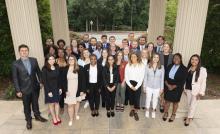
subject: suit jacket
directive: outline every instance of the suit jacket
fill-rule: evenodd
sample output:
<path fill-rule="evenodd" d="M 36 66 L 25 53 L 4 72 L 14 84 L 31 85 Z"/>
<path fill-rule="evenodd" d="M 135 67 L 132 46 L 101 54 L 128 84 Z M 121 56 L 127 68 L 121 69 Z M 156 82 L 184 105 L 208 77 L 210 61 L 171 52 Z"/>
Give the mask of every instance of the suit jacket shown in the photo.
<path fill-rule="evenodd" d="M 168 57 L 168 62 L 167 66 L 170 66 L 168 65 L 172 64 L 173 55 L 170 53 Z M 164 65 L 164 54 L 162 53 L 160 54 L 159 55 L 161 65 Z M 166 67 L 165 66 L 165 68 L 166 68 Z"/>
<path fill-rule="evenodd" d="M 109 86 L 110 82 L 110 71 L 108 67 L 106 65 L 103 69 L 102 73 L 103 77 L 104 86 L 106 87 Z M 113 72 L 113 83 L 117 88 L 117 85 L 119 81 L 119 74 L 118 69 L 116 65 L 114 65 Z"/>
<path fill-rule="evenodd" d="M 195 79 L 196 73 L 193 74 L 192 81 L 192 95 L 196 96 L 197 94 L 201 94 L 203 97 L 205 94 L 206 87 L 207 73 L 206 68 L 202 67 L 200 69 L 200 74 L 197 82 L 195 82 Z M 185 85 L 184 86 L 185 88 Z"/>
<path fill-rule="evenodd" d="M 102 49 L 109 49 L 110 45 L 109 43 L 106 43 L 106 47 L 105 48 L 103 42 L 102 45 Z"/>
<path fill-rule="evenodd" d="M 170 64 L 167 68 L 167 70 L 165 72 L 165 79 L 168 83 L 172 85 L 176 85 L 178 87 L 175 89 L 181 92 L 183 91 L 184 86 L 187 75 L 187 69 L 184 65 L 180 65 L 180 66 L 177 71 L 174 77 L 174 80 L 170 79 L 169 76 L 169 72 L 170 72 L 173 65 L 174 64 Z M 165 88 L 166 89 L 168 89 L 166 85 Z"/>
<path fill-rule="evenodd" d="M 91 54 L 94 52 L 94 51 L 91 44 L 90 43 L 88 50 Z M 95 51 L 97 48 L 96 46 L 96 48 Z"/>
<path fill-rule="evenodd" d="M 30 76 L 29 74 L 23 63 L 21 59 L 19 59 L 13 62 L 12 67 L 12 77 L 14 85 L 16 92 L 22 92 L 24 94 L 28 94 L 32 92 L 33 91 L 39 91 L 40 87 L 41 76 L 41 72 L 36 58 L 29 57 L 29 59 L 31 66 L 31 72 Z"/>
<path fill-rule="evenodd" d="M 97 87 L 100 89 L 102 85 L 102 79 L 103 81 L 102 72 L 102 66 L 98 64 L 97 65 Z M 85 78 L 85 80 L 86 82 L 85 81 L 86 86 L 86 90 L 89 90 L 90 86 L 89 88 L 89 78 L 90 64 L 88 64 L 84 66 L 84 71 L 86 80 Z"/>

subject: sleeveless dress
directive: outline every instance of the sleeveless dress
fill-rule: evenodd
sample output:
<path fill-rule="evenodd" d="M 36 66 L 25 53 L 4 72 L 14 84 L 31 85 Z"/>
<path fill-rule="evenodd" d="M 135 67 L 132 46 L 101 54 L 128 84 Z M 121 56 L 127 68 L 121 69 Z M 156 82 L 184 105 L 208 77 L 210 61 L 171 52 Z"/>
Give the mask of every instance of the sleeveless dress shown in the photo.
<path fill-rule="evenodd" d="M 73 67 L 69 67 L 67 74 L 68 91 L 69 94 L 66 96 L 65 101 L 66 104 L 76 104 L 76 103 L 81 101 L 81 99 L 82 101 L 81 96 L 78 96 L 77 98 L 78 84 L 78 73 L 73 73 Z"/>

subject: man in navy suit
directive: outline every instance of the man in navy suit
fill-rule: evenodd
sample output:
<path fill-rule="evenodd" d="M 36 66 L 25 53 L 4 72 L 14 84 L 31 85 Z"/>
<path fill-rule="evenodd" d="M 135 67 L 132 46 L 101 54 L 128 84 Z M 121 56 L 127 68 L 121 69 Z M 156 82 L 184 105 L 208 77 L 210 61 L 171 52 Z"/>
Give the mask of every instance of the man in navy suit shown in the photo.
<path fill-rule="evenodd" d="M 107 42 L 107 35 L 102 35 L 101 37 L 102 45 L 102 49 L 109 49 L 110 44 Z"/>

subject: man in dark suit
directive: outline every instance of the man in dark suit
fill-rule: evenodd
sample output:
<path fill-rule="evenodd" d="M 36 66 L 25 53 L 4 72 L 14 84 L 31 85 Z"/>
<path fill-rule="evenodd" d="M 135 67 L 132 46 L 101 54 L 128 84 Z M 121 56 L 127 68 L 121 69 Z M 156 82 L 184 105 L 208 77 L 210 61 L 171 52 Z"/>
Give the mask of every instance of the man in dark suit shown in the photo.
<path fill-rule="evenodd" d="M 29 53 L 29 49 L 27 45 L 23 44 L 19 46 L 19 49 L 20 59 L 17 60 L 13 62 L 12 67 L 12 76 L 16 93 L 16 95 L 20 98 L 22 98 L 23 102 L 24 109 L 25 119 L 28 123 L 26 125 L 27 129 L 32 129 L 32 127 L 31 106 L 34 113 L 35 119 L 37 121 L 46 122 L 47 120 L 40 115 L 38 100 L 39 96 L 40 89 L 41 73 L 40 69 L 39 68 L 38 63 L 36 59 L 31 57 L 28 57 Z"/>
<path fill-rule="evenodd" d="M 97 59 L 96 55 L 92 54 L 90 56 L 90 64 L 88 64 L 84 66 L 86 81 L 86 87 L 88 94 L 88 98 L 91 111 L 91 115 L 94 117 L 99 115 L 98 109 L 99 111 L 100 98 L 100 94 L 102 83 L 102 66 L 98 64 L 97 63 Z"/>
<path fill-rule="evenodd" d="M 102 49 L 109 49 L 110 45 L 107 41 L 107 35 L 102 35 L 101 37 L 102 45 Z"/>
<path fill-rule="evenodd" d="M 97 46 L 97 39 L 95 37 L 91 37 L 90 40 L 89 48 L 88 49 L 91 54 L 95 51 L 96 51 L 97 47 L 96 44 Z"/>
<path fill-rule="evenodd" d="M 141 36 L 138 41 L 139 45 L 138 44 L 138 49 L 141 51 L 146 48 L 146 46 L 147 38 L 145 36 Z"/>

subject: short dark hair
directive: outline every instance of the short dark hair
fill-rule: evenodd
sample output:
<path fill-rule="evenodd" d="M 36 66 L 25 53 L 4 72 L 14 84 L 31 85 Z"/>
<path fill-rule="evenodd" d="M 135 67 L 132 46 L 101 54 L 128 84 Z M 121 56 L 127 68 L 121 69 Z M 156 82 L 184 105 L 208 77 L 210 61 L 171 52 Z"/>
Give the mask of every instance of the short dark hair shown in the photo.
<path fill-rule="evenodd" d="M 21 44 L 20 46 L 19 44 L 18 50 L 20 51 L 21 48 L 27 48 L 29 51 L 29 47 L 27 45 L 23 44 Z"/>
<path fill-rule="evenodd" d="M 95 39 L 96 41 L 98 40 L 94 37 L 91 37 L 90 39 L 90 43 L 92 39 Z"/>
<path fill-rule="evenodd" d="M 139 40 L 142 38 L 146 39 L 144 40 L 147 41 L 147 37 L 145 36 L 141 36 L 140 35 Z"/>
<path fill-rule="evenodd" d="M 61 41 L 64 45 L 65 47 L 66 44 L 64 40 L 63 39 L 59 39 L 57 42 L 58 47 L 59 45 L 59 44 Z"/>
<path fill-rule="evenodd" d="M 101 38 L 105 38 L 103 37 L 107 38 L 107 35 L 102 35 Z"/>
<path fill-rule="evenodd" d="M 165 37 L 161 35 L 160 34 L 157 38 L 157 41 L 160 37 L 161 38 L 165 41 Z"/>
<path fill-rule="evenodd" d="M 90 58 L 95 57 L 97 60 L 97 56 L 94 54 L 90 54 L 89 58 L 90 56 Z"/>

